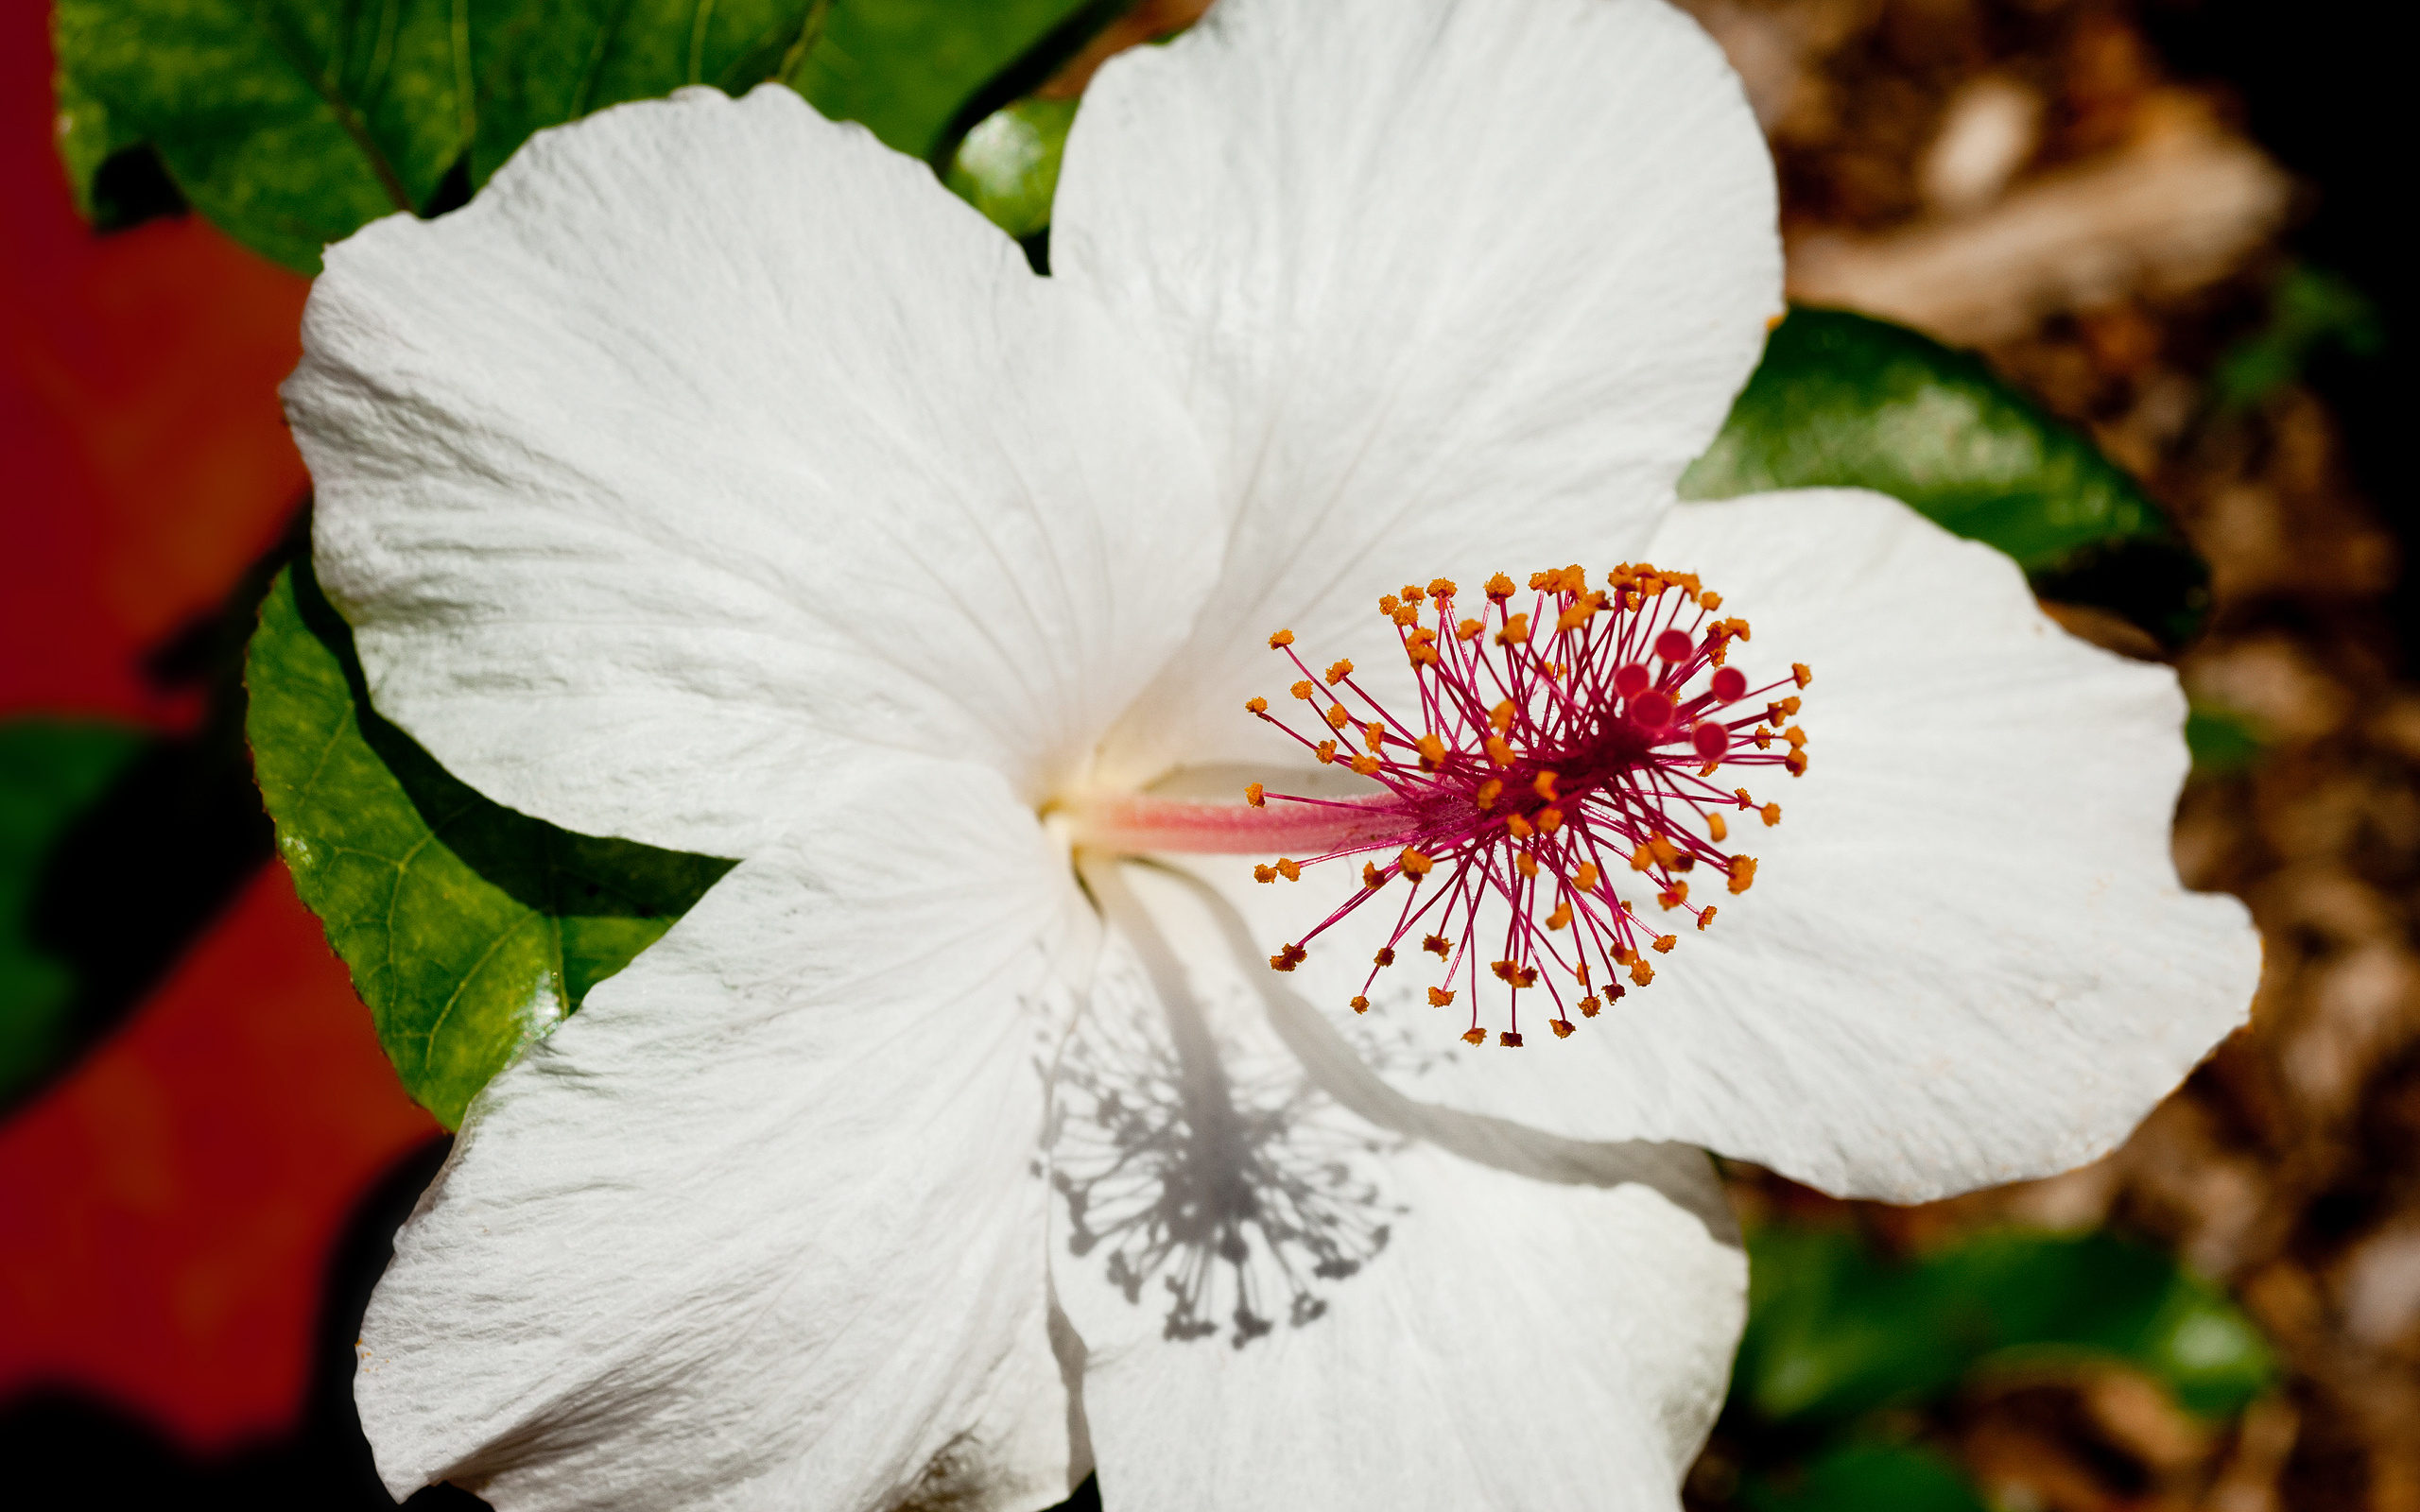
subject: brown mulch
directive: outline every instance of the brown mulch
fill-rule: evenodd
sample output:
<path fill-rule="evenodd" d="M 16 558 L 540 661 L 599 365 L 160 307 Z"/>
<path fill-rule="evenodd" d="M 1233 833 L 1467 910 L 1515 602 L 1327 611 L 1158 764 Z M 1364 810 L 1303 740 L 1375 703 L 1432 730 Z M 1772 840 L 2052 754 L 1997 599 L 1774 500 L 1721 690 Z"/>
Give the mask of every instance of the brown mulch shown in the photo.
<path fill-rule="evenodd" d="M 2291 382 L 2247 406 L 2221 404 L 2211 379 L 2222 355 L 2266 321 L 2291 225 L 2261 228 L 2220 267 L 2141 271 L 2105 299 L 2054 312 L 2029 332 L 1984 347 L 1998 370 L 2094 436 L 2150 488 L 2212 565 L 2214 607 L 2207 630 L 2177 662 L 2195 700 L 2250 715 L 2269 747 L 2248 769 L 2196 777 L 2180 803 L 2174 850 L 2186 884 L 2243 897 L 2263 930 L 2267 963 L 2252 1019 L 2115 1156 L 2070 1176 L 1912 1209 L 1837 1203 L 1753 1169 L 1734 1173 L 1742 1211 L 1855 1223 L 1888 1251 L 1920 1251 L 1993 1222 L 2112 1227 L 2158 1242 L 2227 1289 L 2270 1335 L 2283 1364 L 2281 1387 L 2237 1421 L 2213 1427 L 2188 1419 L 2145 1381 L 2109 1370 L 1963 1397 L 1921 1426 L 1924 1436 L 1958 1453 L 1995 1505 L 2072 1512 L 2180 1508 L 2420 1511 L 2420 975 L 2411 903 L 2420 873 L 2420 689 L 2401 678 L 2385 600 L 2399 577 L 2398 545 L 2352 480 L 2334 417 L 2314 391 Z M 2038 137 L 1998 199 L 2123 151 L 2149 115 L 2188 102 L 2213 131 L 2239 141 L 2238 101 L 2170 77 L 2129 9 L 2096 0 L 1704 0 L 1691 6 L 1739 61 L 1777 149 L 1789 235 L 1878 237 L 1992 212 L 1927 204 L 1925 163 L 1962 91 L 2013 84 L 2038 104 Z M 1693 1484 L 1693 1502 L 1721 1506 L 1732 1478 L 1720 1439 Z"/>

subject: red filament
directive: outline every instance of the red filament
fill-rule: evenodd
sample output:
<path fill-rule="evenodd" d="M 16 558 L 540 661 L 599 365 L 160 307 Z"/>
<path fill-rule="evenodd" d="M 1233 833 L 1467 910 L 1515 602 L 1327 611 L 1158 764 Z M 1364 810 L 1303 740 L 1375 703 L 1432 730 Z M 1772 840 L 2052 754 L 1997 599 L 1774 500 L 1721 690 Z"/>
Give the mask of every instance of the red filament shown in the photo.
<path fill-rule="evenodd" d="M 1262 882 L 1291 881 L 1325 862 L 1363 858 L 1348 897 L 1270 959 L 1274 970 L 1292 971 L 1318 937 L 1364 906 L 1391 906 L 1393 923 L 1352 1007 L 1364 1011 L 1378 971 L 1425 953 L 1443 966 L 1426 1000 L 1441 1008 L 1466 995 L 1467 1042 L 1484 1043 L 1479 1000 L 1499 990 L 1509 1016 L 1498 1044 L 1518 1047 L 1521 994 L 1544 992 L 1557 1039 L 1572 1033 L 1571 1008 L 1585 1018 L 1654 977 L 1647 953 L 1669 953 L 1678 940 L 1662 920 L 1675 915 L 1706 929 L 1717 911 L 1690 889 L 1747 891 L 1757 863 L 1724 848 L 1733 814 L 1779 822 L 1779 805 L 1759 803 L 1724 768 L 1780 766 L 1795 777 L 1806 769 L 1806 733 L 1794 723 L 1807 668 L 1752 692 L 1740 671 L 1723 664 L 1732 643 L 1751 637 L 1745 620 L 1715 617 L 1722 600 L 1690 576 L 1626 562 L 1594 591 L 1579 566 L 1533 574 L 1526 610 L 1514 610 L 1512 580 L 1495 574 L 1478 617 L 1458 618 L 1455 584 L 1443 579 L 1379 599 L 1416 677 L 1418 708 L 1388 709 L 1355 680 L 1349 661 L 1315 673 L 1283 630 L 1270 640 L 1301 675 L 1290 692 L 1309 707 L 1308 734 L 1255 698 L 1250 712 L 1284 730 L 1317 758 L 1375 779 L 1384 794 L 1339 800 L 1253 791 L 1251 800 L 1294 814 L 1334 811 L 1324 852 L 1255 868 Z M 1508 904 L 1506 922 L 1481 936 L 1480 902 L 1493 895 Z"/>

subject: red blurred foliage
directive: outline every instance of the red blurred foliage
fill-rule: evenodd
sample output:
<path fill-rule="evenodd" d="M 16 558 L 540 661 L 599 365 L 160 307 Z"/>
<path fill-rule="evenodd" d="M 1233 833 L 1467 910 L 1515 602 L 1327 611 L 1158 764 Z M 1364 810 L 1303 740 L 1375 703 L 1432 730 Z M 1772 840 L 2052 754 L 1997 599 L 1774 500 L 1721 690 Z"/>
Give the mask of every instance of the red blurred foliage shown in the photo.
<path fill-rule="evenodd" d="M 260 871 L 222 921 L 118 1037 L 0 1130 L 0 1386 L 67 1385 L 98 1393 L 148 1418 L 193 1451 L 220 1450 L 288 1428 L 301 1409 L 326 1257 L 354 1204 L 393 1160 L 438 1131 L 433 1120 L 405 1096 L 378 1049 L 367 1016 L 281 866 Z"/>
<path fill-rule="evenodd" d="M 43 710 L 159 721 L 176 712 L 140 678 L 137 657 L 189 617 L 214 607 L 244 567 L 275 541 L 305 486 L 305 473 L 284 425 L 274 387 L 299 358 L 298 319 L 308 283 L 241 249 L 194 216 L 151 223 L 108 238 L 95 237 L 78 217 L 54 153 L 48 8 L 42 0 L 0 0 L 0 197 L 9 223 L 0 249 L 0 711 Z"/>
<path fill-rule="evenodd" d="M 275 865 L 255 877 L 127 1026 L 0 1129 L 0 1397 L 48 1384 L 101 1393 L 197 1452 L 217 1450 L 289 1428 L 300 1411 L 328 1254 L 355 1203 L 399 1156 L 437 1131 L 396 1084 L 342 969 Z M 47 7 L 39 0 L 0 1 L 0 718 L 43 711 L 171 723 L 187 711 L 145 681 L 140 657 L 185 621 L 215 607 L 285 525 L 307 480 L 277 407 L 275 386 L 299 357 L 298 320 L 308 282 L 250 255 L 192 216 L 97 238 L 78 219 L 54 153 Z"/>

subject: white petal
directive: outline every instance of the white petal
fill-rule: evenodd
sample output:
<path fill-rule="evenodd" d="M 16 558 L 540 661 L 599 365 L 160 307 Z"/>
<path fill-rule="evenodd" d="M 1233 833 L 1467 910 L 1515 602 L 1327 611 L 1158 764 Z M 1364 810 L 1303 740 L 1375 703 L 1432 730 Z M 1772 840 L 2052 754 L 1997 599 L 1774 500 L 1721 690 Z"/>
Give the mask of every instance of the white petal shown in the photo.
<path fill-rule="evenodd" d="M 1501 569 L 1524 576 L 1605 539 L 1624 557 L 1643 549 L 1679 472 L 1710 441 L 1782 307 L 1774 184 L 1768 152 L 1735 75 L 1697 25 L 1659 0 L 1224 0 L 1202 24 L 1166 47 L 1131 50 L 1100 71 L 1072 130 L 1054 208 L 1053 271 L 1098 294 L 1199 415 L 1228 496 L 1240 508 L 1212 615 L 1123 731 L 1117 769 L 1144 781 L 1170 764 L 1268 755 L 1284 747 L 1233 710 L 1267 675 L 1262 638 L 1284 624 L 1322 659 L 1396 651 L 1374 600 L 1406 583 Z"/>
<path fill-rule="evenodd" d="M 1054 1074 L 1055 1291 L 1087 1349 L 1083 1397 L 1105 1506 L 1167 1512 L 1253 1506 L 1356 1510 L 1668 1508 L 1718 1409 L 1744 1308 L 1745 1267 L 1708 1162 L 1695 1150 L 1511 1140 L 1485 1121 L 1434 1114 L 1392 1099 L 1307 1007 L 1240 971 L 1229 940 L 1184 885 L 1139 867 L 1087 872 L 1118 923 L 1089 1008 Z"/>
<path fill-rule="evenodd" d="M 532 139 L 467 208 L 431 222 L 391 216 L 332 249 L 305 316 L 305 358 L 285 395 L 317 488 L 316 549 L 328 592 L 355 627 L 374 701 L 458 774 L 498 800 L 575 828 L 737 857 L 761 843 L 837 741 L 992 761 L 1030 795 L 1080 758 L 1179 637 L 1215 573 L 1221 539 L 1193 427 L 1087 299 L 1030 273 L 1013 244 L 933 181 L 930 171 L 769 85 L 735 102 L 708 90 L 614 109 Z"/>
<path fill-rule="evenodd" d="M 1802 661 L 1815 671 L 1800 717 L 1812 761 L 1803 780 L 1773 773 L 1750 788 L 1785 810 L 1776 830 L 1734 813 L 1731 849 L 1760 858 L 1753 888 L 1735 898 L 1706 879 L 1720 917 L 1654 961 L 1657 975 L 1564 1041 L 1457 1055 L 1403 1084 L 1417 1095 L 1524 1119 L 1574 1137 L 1681 1139 L 1762 1163 L 1837 1194 L 1908 1201 L 2070 1169 L 2109 1150 L 2245 1015 L 2259 969 L 2258 939 L 2236 899 L 2184 892 L 2169 857 L 2171 813 L 2188 762 L 2180 735 L 2185 704 L 2170 671 L 2113 657 L 2066 635 L 2038 611 L 2015 566 L 1991 548 L 1957 540 L 1892 499 L 1845 490 L 1805 490 L 1679 507 L 1653 543 L 1658 565 L 1699 573 L 1754 630 L 1732 657 L 1756 686 Z M 1323 898 L 1278 899 L 1220 867 L 1225 891 L 1276 939 Z M 1356 992 L 1370 948 L 1347 937 L 1311 956 L 1322 1008 Z M 1410 980 L 1373 1005 L 1452 1034 L 1462 1019 L 1409 1004 Z"/>
<path fill-rule="evenodd" d="M 1021 1512 L 1060 1501 L 1086 1468 L 1071 1454 L 1066 1396 L 1046 1332 L 1042 1070 L 1069 1011 L 1068 971 L 1087 972 L 1097 929 L 1040 828 L 990 770 L 912 762 L 857 765 L 795 829 L 733 871 L 693 912 L 476 1100 L 448 1165 L 403 1233 L 366 1317 L 355 1392 L 383 1479 L 397 1495 L 441 1477 L 469 1485 L 500 1509 L 661 1507 L 881 1509 L 955 1489 L 991 1512 Z"/>

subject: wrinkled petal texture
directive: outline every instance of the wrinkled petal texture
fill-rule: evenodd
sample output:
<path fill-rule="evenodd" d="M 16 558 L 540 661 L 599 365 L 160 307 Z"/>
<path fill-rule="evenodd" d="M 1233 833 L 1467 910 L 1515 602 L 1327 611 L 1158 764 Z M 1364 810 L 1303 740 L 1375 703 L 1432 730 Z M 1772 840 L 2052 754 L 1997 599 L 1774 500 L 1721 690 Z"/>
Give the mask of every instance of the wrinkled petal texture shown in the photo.
<path fill-rule="evenodd" d="M 613 110 L 536 137 L 467 208 L 428 223 L 395 215 L 333 249 L 305 317 L 305 359 L 285 392 L 317 490 L 315 541 L 322 581 L 356 630 L 373 701 L 460 776 L 498 800 L 578 830 L 741 857 L 774 833 L 833 748 L 870 746 L 988 761 L 1032 797 L 1079 761 L 1175 643 L 1211 582 L 1222 538 L 1192 426 L 1087 299 L 1030 273 L 1015 246 L 909 161 L 769 85 L 735 102 L 705 89 Z"/>
<path fill-rule="evenodd" d="M 1957 540 L 1892 499 L 1845 490 L 1803 490 L 1677 507 L 1651 546 L 1657 565 L 1699 574 L 1754 630 L 1731 657 L 1757 686 L 1805 662 L 1815 675 L 1796 720 L 1810 735 L 1808 774 L 1793 781 L 1773 768 L 1748 787 L 1784 810 L 1778 829 L 1733 810 L 1730 849 L 1759 858 L 1753 888 L 1737 898 L 1702 875 L 1696 897 L 1720 910 L 1705 933 L 1655 910 L 1650 888 L 1629 896 L 1644 919 L 1668 920 L 1681 938 L 1653 979 L 1559 1042 L 1529 1024 L 1529 1048 L 1458 1052 L 1399 1080 L 1412 1094 L 1530 1122 L 1572 1137 L 1678 1139 L 1760 1162 L 1837 1194 L 1910 1201 L 2073 1168 L 2111 1149 L 2246 1013 L 2260 964 L 2257 937 L 2238 901 L 2183 891 L 2169 854 L 2173 805 L 2188 762 L 2180 734 L 2185 705 L 2171 671 L 2123 660 L 2069 637 L 2040 613 L 2014 563 L 1985 546 Z M 1373 946 L 1351 936 L 1312 955 L 1319 1006 L 1343 1018 Z M 1221 884 L 1272 941 L 1300 931 L 1316 898 L 1288 902 L 1223 867 Z M 1372 1011 L 1410 1016 L 1441 1042 L 1463 1027 L 1462 1010 L 1414 1006 L 1415 981 L 1395 969 Z"/>
<path fill-rule="evenodd" d="M 1182 764 L 1270 756 L 1278 739 L 1233 713 L 1266 673 L 1252 654 L 1282 625 L 1322 656 L 1402 661 L 1374 600 L 1406 583 L 1501 568 L 1526 574 L 1601 540 L 1624 557 L 1642 550 L 1682 470 L 1714 437 L 1782 304 L 1774 186 L 1769 154 L 1736 77 L 1703 31 L 1660 0 L 1227 0 L 1167 47 L 1133 49 L 1102 68 L 1071 131 L 1054 211 L 1053 272 L 1099 297 L 1199 417 L 1235 521 L 1211 614 L 1112 744 L 1111 773 L 1139 782 Z"/>
<path fill-rule="evenodd" d="M 1039 829 L 995 772 L 970 766 L 908 772 L 868 761 L 827 781 L 828 800 L 720 883 L 682 922 L 481 1093 L 447 1167 L 404 1230 L 365 1320 L 355 1393 L 382 1477 L 397 1497 L 441 1477 L 472 1486 L 500 1510 L 658 1507 L 883 1509 L 916 1501 L 1019 1512 L 1063 1499 L 1072 1470 L 1067 1399 L 1047 1336 L 1044 1185 L 1037 1169 L 1047 1059 L 1073 1008 L 1064 975 L 1087 973 L 1098 930 Z M 903 832 L 884 797 L 904 774 L 921 782 L 926 824 Z"/>
<path fill-rule="evenodd" d="M 1362 1118 L 1320 1086 L 1263 1006 L 1259 989 L 1181 883 L 1125 867 L 1161 940 L 1114 936 L 1087 1013 L 1054 1075 L 1054 1289 L 1087 1350 L 1084 1400 L 1106 1505 L 1171 1511 L 1310 1506 L 1339 1512 L 1668 1508 L 1719 1406 L 1744 1308 L 1745 1267 L 1705 1156 L 1586 1146 L 1551 1179 L 1489 1165 Z M 1175 990 L 1163 992 L 1142 956 L 1159 947 L 1180 959 Z M 1364 1043 L 1365 1056 L 1417 1050 Z"/>

